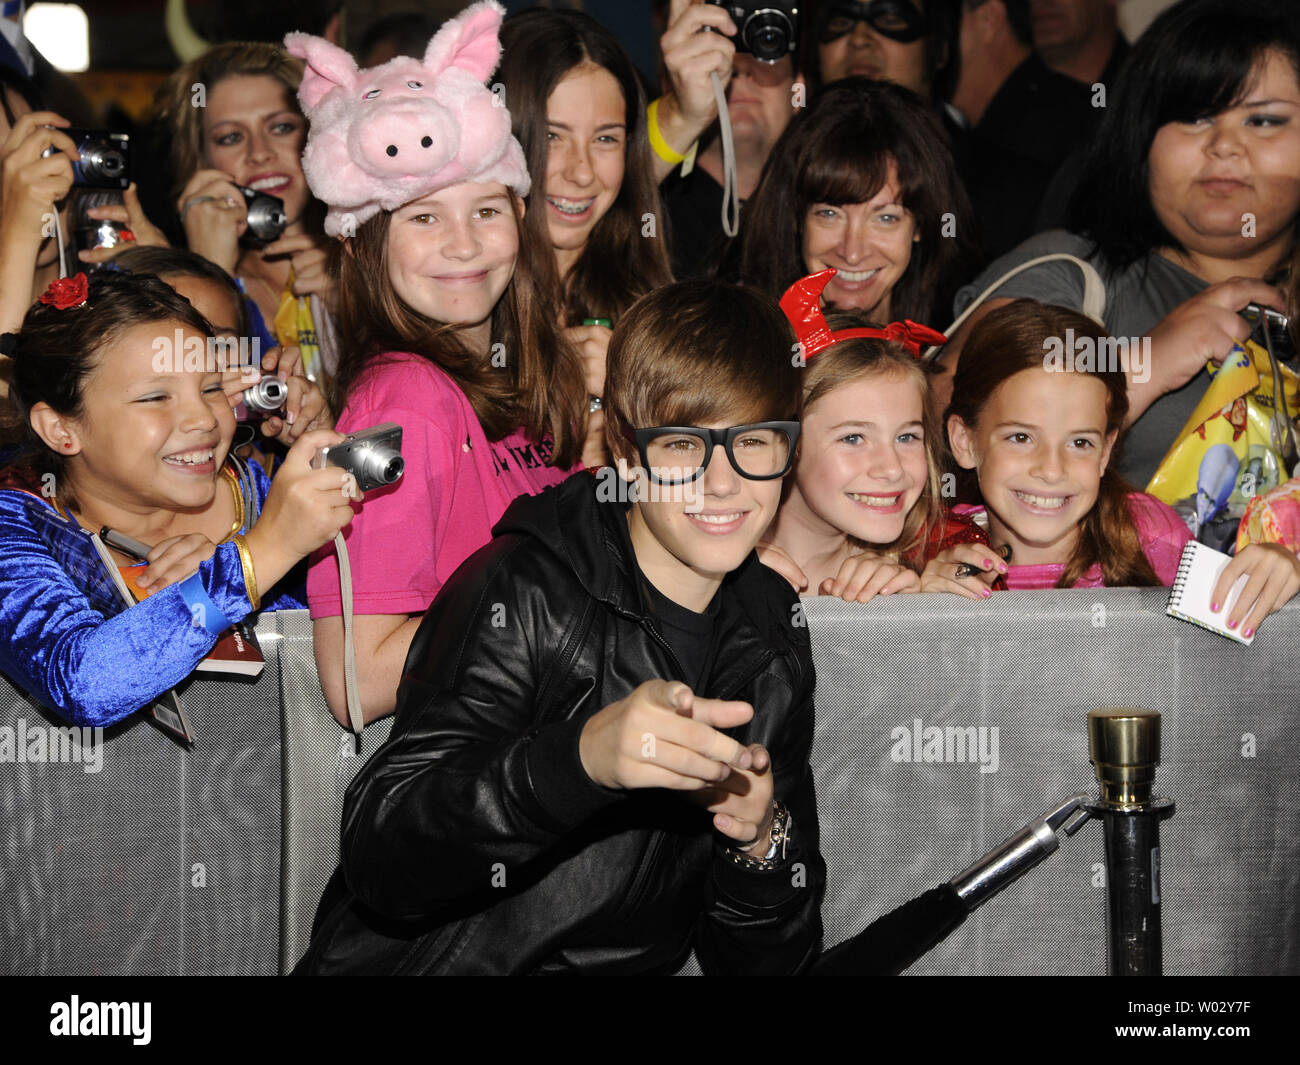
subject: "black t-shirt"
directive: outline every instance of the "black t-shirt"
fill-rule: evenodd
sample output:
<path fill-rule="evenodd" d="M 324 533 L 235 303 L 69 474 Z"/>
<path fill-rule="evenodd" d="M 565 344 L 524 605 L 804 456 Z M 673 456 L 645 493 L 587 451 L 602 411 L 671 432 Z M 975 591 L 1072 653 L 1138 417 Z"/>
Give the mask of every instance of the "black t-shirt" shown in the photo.
<path fill-rule="evenodd" d="M 976 127 L 966 133 L 959 171 L 971 199 L 985 253 L 992 259 L 1005 253 L 1035 233 L 1038 209 L 1056 172 L 1072 151 L 1086 145 L 1101 110 L 1092 107 L 1090 88 L 1050 69 L 1033 53 L 1016 68 L 999 89 Z"/>
<path fill-rule="evenodd" d="M 712 669 L 716 643 L 716 622 L 721 602 L 716 594 L 704 612 L 691 611 L 660 593 L 637 566 L 637 575 L 643 603 L 651 617 L 655 629 L 668 645 L 681 667 L 683 675 L 661 679 L 682 681 L 699 694 Z M 635 560 L 635 555 L 625 521 L 618 524 L 627 553 Z"/>
<path fill-rule="evenodd" d="M 721 220 L 724 190 L 711 175 L 697 164 L 685 178 L 680 173 L 680 164 L 660 184 L 660 195 L 670 218 L 670 248 L 673 273 L 678 280 L 710 276 L 717 266 L 727 242 Z"/>

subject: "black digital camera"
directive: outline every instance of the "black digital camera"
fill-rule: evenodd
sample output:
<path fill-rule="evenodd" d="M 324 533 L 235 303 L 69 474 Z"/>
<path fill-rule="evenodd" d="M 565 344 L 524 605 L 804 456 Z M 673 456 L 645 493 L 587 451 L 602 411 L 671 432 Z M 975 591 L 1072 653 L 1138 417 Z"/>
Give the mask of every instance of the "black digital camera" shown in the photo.
<path fill-rule="evenodd" d="M 1273 309 L 1250 303 L 1238 313 L 1252 325 L 1251 339 L 1272 352 L 1275 358 L 1285 362 L 1293 362 L 1297 357 L 1296 347 L 1291 336 L 1289 317 Z"/>
<path fill-rule="evenodd" d="M 775 63 L 796 50 L 797 38 L 798 8 L 796 4 L 774 0 L 741 0 L 735 3 L 724 0 L 705 0 L 711 4 L 724 8 L 739 29 L 734 39 L 737 53 L 749 53 L 762 62 Z"/>
<path fill-rule="evenodd" d="M 75 186 L 97 188 L 125 189 L 130 184 L 130 139 L 128 134 L 108 131 L 98 131 L 74 128 L 60 130 L 75 142 L 81 159 L 72 162 Z M 43 156 L 53 155 L 58 149 L 51 147 L 42 152 Z"/>

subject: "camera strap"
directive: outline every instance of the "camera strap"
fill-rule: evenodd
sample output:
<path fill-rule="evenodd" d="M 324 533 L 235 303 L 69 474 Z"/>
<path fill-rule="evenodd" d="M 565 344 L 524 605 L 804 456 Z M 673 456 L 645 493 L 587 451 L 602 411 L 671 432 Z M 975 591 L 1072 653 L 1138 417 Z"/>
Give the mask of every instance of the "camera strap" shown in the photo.
<path fill-rule="evenodd" d="M 738 181 L 733 136 L 724 86 L 717 72 L 713 70 L 710 75 L 718 111 L 723 159 L 724 194 L 722 208 L 722 227 L 727 237 L 734 237 L 738 234 L 740 205 L 738 193 Z"/>
<path fill-rule="evenodd" d="M 357 678 L 354 633 L 353 590 L 349 554 L 341 530 L 334 539 L 339 568 L 344 630 L 344 662 L 345 696 L 350 726 L 356 738 L 356 751 L 360 753 L 360 742 L 364 724 Z"/>

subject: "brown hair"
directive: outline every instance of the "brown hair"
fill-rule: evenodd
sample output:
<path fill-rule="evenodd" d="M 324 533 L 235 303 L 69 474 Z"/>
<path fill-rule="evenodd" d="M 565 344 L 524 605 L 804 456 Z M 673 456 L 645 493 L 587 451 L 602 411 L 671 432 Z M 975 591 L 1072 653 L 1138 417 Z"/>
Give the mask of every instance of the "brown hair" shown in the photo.
<path fill-rule="evenodd" d="M 141 324 L 177 321 L 208 337 L 213 333 L 210 325 L 184 297 L 153 275 L 103 270 L 89 273 L 86 303 L 62 310 L 37 301 L 26 314 L 13 351 L 13 378 L 6 420 L 5 442 L 20 445 L 16 461 L 39 473 L 53 473 L 63 486 L 66 457 L 50 449 L 29 425 L 32 407 L 43 402 L 57 413 L 74 418 L 82 416 L 85 384 L 99 362 L 100 352 L 126 331 Z M 60 487 L 60 494 L 69 502 L 67 487 Z"/>
<path fill-rule="evenodd" d="M 953 381 L 953 397 L 943 421 L 956 414 L 971 429 L 997 388 L 1017 373 L 1029 369 L 1042 369 L 1049 339 L 1064 337 L 1068 328 L 1077 336 L 1102 341 L 1107 333 L 1093 321 L 1078 312 L 1020 298 L 987 314 L 976 326 L 966 344 Z M 1071 588 L 1094 564 L 1100 564 L 1105 586 L 1157 586 L 1161 584 L 1145 554 L 1126 499 L 1132 489 L 1116 471 L 1121 439 L 1117 439 L 1101 481 L 1097 500 L 1080 525 L 1080 536 L 1056 587 Z M 1106 434 L 1121 432 L 1128 411 L 1127 376 L 1122 370 L 1097 369 L 1076 370 L 1098 378 L 1107 389 Z"/>
<path fill-rule="evenodd" d="M 155 107 L 158 117 L 170 136 L 169 152 L 173 183 L 173 195 L 178 195 L 196 171 L 201 168 L 205 147 L 203 136 L 202 108 L 194 105 L 194 87 L 201 84 L 208 93 L 223 79 L 236 75 L 270 76 L 285 87 L 291 108 L 298 109 L 297 94 L 304 67 L 302 61 L 286 53 L 282 47 L 264 42 L 228 42 L 216 46 L 175 70 L 157 91 Z"/>
<path fill-rule="evenodd" d="M 940 454 L 941 428 L 931 394 L 927 372 L 922 364 L 897 342 L 871 338 L 852 338 L 837 343 L 809 358 L 803 373 L 802 411 L 804 415 L 821 399 L 840 387 L 868 376 L 892 376 L 912 381 L 922 396 L 922 420 L 927 471 L 925 487 L 907 517 L 898 540 L 882 549 L 919 574 L 927 562 L 925 555 L 930 536 L 943 520 L 943 508 L 940 496 Z M 827 325 L 834 331 L 874 325 L 864 315 L 848 312 L 836 312 L 826 316 Z M 861 544 L 872 550 L 881 551 L 881 545 Z"/>
<path fill-rule="evenodd" d="M 728 251 L 724 272 L 734 272 L 779 298 L 790 285 L 807 273 L 802 252 L 806 212 L 814 203 L 849 204 L 869 202 L 885 184 L 890 162 L 896 167 L 902 205 L 914 216 L 916 236 L 908 266 L 891 292 L 891 317 L 941 325 L 949 313 L 956 288 L 967 279 L 974 267 L 973 216 L 934 108 L 901 86 L 857 76 L 833 83 L 813 99 L 808 109 L 792 119 L 770 153 L 754 196 L 746 203 L 738 239 Z M 945 235 L 945 220 L 953 223 L 952 235 Z"/>
<path fill-rule="evenodd" d="M 693 281 L 673 283 L 638 299 L 616 325 L 608 347 L 605 398 L 607 414 L 606 435 L 613 456 L 627 455 L 629 446 L 621 434 L 622 425 L 635 429 L 666 425 L 702 425 L 716 421 L 740 422 L 798 419 L 799 371 L 792 356 L 795 346 L 791 327 L 775 302 L 757 291 L 715 281 Z"/>
<path fill-rule="evenodd" d="M 616 319 L 640 296 L 672 281 L 667 248 L 666 214 L 661 205 L 645 120 L 646 100 L 636 69 L 614 36 L 596 20 L 578 11 L 532 9 L 506 18 L 501 31 L 503 58 L 496 77 L 505 87 L 514 133 L 523 148 L 533 184 L 523 225 L 550 244 L 545 193 L 549 146 L 547 103 L 556 86 L 571 71 L 584 64 L 594 64 L 611 74 L 619 84 L 625 104 L 625 173 L 617 198 L 593 229 L 583 251 L 561 284 L 553 257 L 550 271 L 538 270 L 544 285 L 553 286 L 553 301 L 562 308 L 566 325 L 579 325 L 585 316 Z M 647 214 L 655 221 L 654 235 L 646 238 L 641 231 Z"/>
<path fill-rule="evenodd" d="M 494 442 L 521 428 L 535 443 L 548 433 L 555 444 L 550 463 L 561 468 L 572 465 L 580 457 L 587 416 L 587 395 L 580 358 L 554 327 L 552 310 L 538 287 L 531 265 L 552 254 L 548 245 L 538 248 L 538 235 L 521 225 L 519 252 L 513 277 L 491 315 L 491 338 L 505 347 L 505 367 L 494 367 L 462 343 L 459 327 L 438 322 L 411 308 L 391 287 L 387 258 L 391 212 L 382 212 L 359 226 L 348 251 L 341 242 L 335 245 L 331 263 L 339 278 L 340 361 L 328 391 L 332 409 L 340 412 L 362 372 L 386 352 L 413 352 L 445 371 L 467 397 L 488 439 Z M 517 219 L 522 205 L 512 190 L 509 195 Z"/>

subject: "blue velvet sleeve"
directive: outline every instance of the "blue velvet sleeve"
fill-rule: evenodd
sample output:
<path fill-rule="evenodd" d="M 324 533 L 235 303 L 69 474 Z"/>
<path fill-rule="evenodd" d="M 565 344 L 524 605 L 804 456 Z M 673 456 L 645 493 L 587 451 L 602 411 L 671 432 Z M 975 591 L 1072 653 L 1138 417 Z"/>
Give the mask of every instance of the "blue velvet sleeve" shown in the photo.
<path fill-rule="evenodd" d="M 70 561 L 81 548 L 76 536 L 90 544 L 84 532 L 68 530 L 63 545 L 53 542 L 38 507 L 54 514 L 44 503 L 22 492 L 0 491 L 0 671 L 75 725 L 105 727 L 133 713 L 189 676 L 225 628 L 251 613 L 237 547 L 223 542 L 193 577 L 159 591 L 142 602 L 114 614 L 93 590 L 88 594 L 69 571 Z"/>

